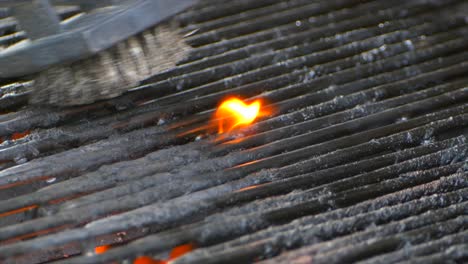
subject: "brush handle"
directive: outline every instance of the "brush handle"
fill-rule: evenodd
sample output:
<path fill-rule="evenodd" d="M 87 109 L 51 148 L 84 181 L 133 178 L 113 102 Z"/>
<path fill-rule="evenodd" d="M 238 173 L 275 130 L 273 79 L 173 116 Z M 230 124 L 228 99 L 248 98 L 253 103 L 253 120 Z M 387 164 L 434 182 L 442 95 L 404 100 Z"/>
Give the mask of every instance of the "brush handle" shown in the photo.
<path fill-rule="evenodd" d="M 29 38 L 33 40 L 60 33 L 61 29 L 60 23 L 60 19 L 53 7 L 48 0 L 20 0 L 11 6 L 12 13 L 20 26 L 27 34 Z"/>
<path fill-rule="evenodd" d="M 8 47 L 0 52 L 0 78 L 18 77 L 39 72 L 57 64 L 66 64 L 88 58 L 156 25 L 193 5 L 197 0 L 146 0 L 118 1 L 124 4 L 109 9 L 105 9 L 83 15 L 68 23 L 60 23 L 54 9 L 47 0 L 19 0 L 18 2 L 10 0 L 0 0 L 0 5 L 7 3 L 15 3 L 11 7 L 16 17 L 18 13 L 21 27 L 27 32 L 28 38 L 32 40 Z M 38 8 L 32 8 L 39 3 L 44 7 Z M 90 2 L 89 0 L 80 0 L 81 3 Z M 72 3 L 72 0 L 59 0 Z M 106 4 L 113 1 L 105 0 Z"/>

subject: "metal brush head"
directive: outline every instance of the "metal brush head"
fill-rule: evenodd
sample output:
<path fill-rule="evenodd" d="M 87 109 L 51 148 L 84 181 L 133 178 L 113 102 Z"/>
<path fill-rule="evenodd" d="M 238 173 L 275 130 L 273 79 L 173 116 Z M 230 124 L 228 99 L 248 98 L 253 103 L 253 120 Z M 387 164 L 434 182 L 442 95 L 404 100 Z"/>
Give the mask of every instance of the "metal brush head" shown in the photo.
<path fill-rule="evenodd" d="M 182 60 L 191 49 L 184 43 L 182 35 L 168 25 L 164 24 L 152 29 L 147 30 L 89 58 L 65 65 L 55 66 L 44 71 L 34 77 L 34 87 L 29 103 L 62 106 L 88 104 L 99 100 L 113 98 L 120 95 L 129 89 L 136 86 L 143 80 L 152 75 L 174 66 L 176 62 Z"/>

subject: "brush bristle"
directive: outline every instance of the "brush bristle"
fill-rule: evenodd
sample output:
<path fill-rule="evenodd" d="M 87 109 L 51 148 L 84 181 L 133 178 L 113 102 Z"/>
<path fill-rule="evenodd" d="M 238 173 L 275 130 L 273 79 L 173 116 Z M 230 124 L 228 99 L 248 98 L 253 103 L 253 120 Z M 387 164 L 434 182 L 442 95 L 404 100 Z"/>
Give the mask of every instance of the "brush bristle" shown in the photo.
<path fill-rule="evenodd" d="M 30 98 L 30 103 L 35 104 L 64 106 L 88 104 L 99 100 L 113 98 L 120 95 L 129 89 L 136 86 L 143 80 L 157 73 L 172 67 L 179 61 L 183 59 L 192 48 L 184 43 L 183 36 L 174 29 L 167 25 L 160 25 L 155 28 L 147 30 L 115 46 L 92 57 L 67 65 L 55 66 L 41 73 L 34 78 L 34 85 L 33 92 Z"/>

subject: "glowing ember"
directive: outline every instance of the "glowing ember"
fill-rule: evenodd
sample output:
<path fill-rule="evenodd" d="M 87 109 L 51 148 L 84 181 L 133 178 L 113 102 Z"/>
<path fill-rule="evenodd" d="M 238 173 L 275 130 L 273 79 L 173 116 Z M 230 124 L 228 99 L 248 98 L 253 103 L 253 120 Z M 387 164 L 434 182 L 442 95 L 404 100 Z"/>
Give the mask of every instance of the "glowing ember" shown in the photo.
<path fill-rule="evenodd" d="M 30 132 L 28 129 L 27 131 L 21 132 L 13 133 L 11 137 L 12 140 L 18 140 L 27 136 L 31 133 Z"/>
<path fill-rule="evenodd" d="M 242 188 L 234 192 L 241 192 L 249 190 L 255 189 L 261 185 L 262 184 L 257 184 L 259 185 L 253 185 Z"/>
<path fill-rule="evenodd" d="M 193 250 L 194 248 L 192 244 L 185 244 L 174 248 L 173 249 L 170 254 L 169 260 L 172 260 L 177 258 Z"/>
<path fill-rule="evenodd" d="M 19 213 L 30 210 L 34 209 L 38 207 L 37 205 L 33 205 L 29 206 L 14 210 L 2 213 L 0 213 L 0 218 L 3 217 Z"/>
<path fill-rule="evenodd" d="M 215 117 L 219 120 L 218 127 L 218 132 L 219 134 L 230 131 L 236 128 L 245 126 L 249 125 L 255 121 L 255 120 L 260 114 L 261 103 L 260 100 L 256 100 L 248 105 L 239 99 L 233 97 L 227 99 L 221 103 L 216 112 Z"/>
<path fill-rule="evenodd" d="M 30 133 L 30 132 L 28 129 L 27 131 L 14 133 L 10 136 L 11 141 L 12 140 L 18 140 L 23 138 L 29 135 Z M 7 137 L 8 138 L 0 137 L 0 143 L 1 145 L 4 141 L 10 139 Z"/>
<path fill-rule="evenodd" d="M 186 254 L 194 249 L 194 246 L 191 244 L 183 244 L 172 249 L 172 250 L 169 255 L 169 258 L 165 260 L 156 260 L 150 257 L 146 256 L 141 256 L 135 259 L 133 263 L 134 264 L 167 264 L 176 259 Z"/>
<path fill-rule="evenodd" d="M 140 256 L 134 260 L 133 264 L 164 264 L 167 262 L 163 261 L 155 260 L 153 258 L 146 256 Z"/>
<path fill-rule="evenodd" d="M 104 253 L 112 247 L 109 245 L 102 245 L 104 246 L 99 246 L 95 248 L 95 253 L 98 254 L 102 254 Z"/>

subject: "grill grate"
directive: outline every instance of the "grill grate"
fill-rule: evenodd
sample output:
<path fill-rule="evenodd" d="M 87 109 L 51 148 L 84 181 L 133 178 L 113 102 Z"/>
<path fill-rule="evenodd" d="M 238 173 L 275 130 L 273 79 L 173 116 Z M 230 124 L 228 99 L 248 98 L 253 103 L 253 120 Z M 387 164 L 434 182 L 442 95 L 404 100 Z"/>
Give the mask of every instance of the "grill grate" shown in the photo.
<path fill-rule="evenodd" d="M 173 263 L 247 263 L 258 261 L 268 263 L 338 263 L 360 261 L 367 263 L 466 261 L 468 184 L 467 174 L 468 82 L 467 22 L 465 17 L 439 15 L 466 8 L 462 1 L 367 1 L 344 0 L 316 1 L 292 0 L 231 1 L 227 3 L 207 0 L 176 18 L 195 50 L 179 66 L 145 80 L 141 86 L 116 99 L 68 109 L 34 108 L 26 105 L 28 83 L 17 83 L 0 88 L 0 110 L 10 112 L 0 116 L 0 136 L 5 140 L 0 146 L 0 261 L 7 263 L 108 263 L 112 261 L 131 261 L 142 254 L 159 258 L 178 245 L 192 243 L 197 249 L 177 259 Z M 216 137 L 199 128 L 210 119 L 218 102 L 227 95 L 240 95 L 249 100 L 264 98 L 274 112 L 251 126 L 225 138 Z M 93 254 L 95 246 L 113 244 L 109 251 L 99 255 Z M 2 25 L 0 29 L 9 34 L 13 25 Z M 15 133 L 29 134 L 19 140 Z"/>

